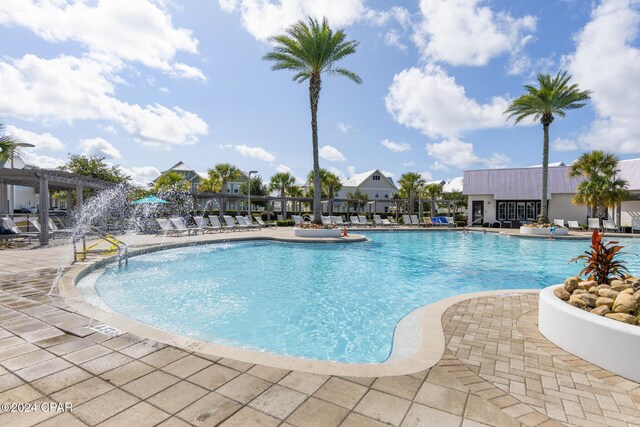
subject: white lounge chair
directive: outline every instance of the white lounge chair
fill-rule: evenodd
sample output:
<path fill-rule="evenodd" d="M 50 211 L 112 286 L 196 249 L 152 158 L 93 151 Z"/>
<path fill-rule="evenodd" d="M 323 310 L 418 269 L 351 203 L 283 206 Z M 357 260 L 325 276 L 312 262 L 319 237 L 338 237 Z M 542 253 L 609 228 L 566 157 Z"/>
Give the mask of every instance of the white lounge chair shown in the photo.
<path fill-rule="evenodd" d="M 391 225 L 387 220 L 387 224 L 384 223 L 380 216 L 381 215 L 374 214 L 373 217 L 373 221 L 376 226 L 391 226 Z"/>
<path fill-rule="evenodd" d="M 232 216 L 228 215 L 223 215 L 222 218 L 226 225 L 231 227 L 236 230 L 248 230 L 248 228 L 244 223 L 242 224 L 236 222 Z"/>
<path fill-rule="evenodd" d="M 244 217 L 245 223 L 250 227 L 254 228 L 255 229 L 261 230 L 263 226 L 258 223 L 254 222 L 254 217 L 252 216 L 247 216 L 249 215 L 245 216 Z"/>
<path fill-rule="evenodd" d="M 350 221 L 353 226 L 361 226 L 358 216 L 355 216 L 355 215 L 350 217 Z"/>
<path fill-rule="evenodd" d="M 615 224 L 614 220 L 603 220 L 603 227 L 604 231 L 606 231 L 610 230 L 616 232 L 620 231 L 619 230 L 617 226 Z"/>
<path fill-rule="evenodd" d="M 565 227 L 565 223 L 564 219 L 554 219 L 553 222 L 556 225 L 561 227 Z"/>
<path fill-rule="evenodd" d="M 373 227 L 374 225 L 374 224 L 368 221 L 365 215 L 359 215 L 358 217 L 360 224 L 364 226 Z"/>
<path fill-rule="evenodd" d="M 258 230 L 262 227 L 258 224 L 253 223 L 247 216 L 237 216 L 235 217 L 239 224 L 243 224 L 249 229 L 254 230 Z"/>
<path fill-rule="evenodd" d="M 170 218 L 171 223 L 179 233 L 184 233 L 185 231 L 188 235 L 195 234 L 199 231 L 198 228 L 188 227 L 187 227 L 184 219 L 180 217 L 176 217 L 174 218 Z"/>
<path fill-rule="evenodd" d="M 15 223 L 10 217 L 0 217 L 0 225 L 3 225 L 3 227 L 11 231 L 14 234 L 5 234 L 1 235 L 3 239 L 10 239 L 22 237 L 28 239 L 29 244 L 31 237 L 35 237 L 39 236 L 39 232 L 23 232 Z"/>
<path fill-rule="evenodd" d="M 588 226 L 589 230 L 600 229 L 600 222 L 599 218 L 588 218 Z"/>
<path fill-rule="evenodd" d="M 457 227 L 457 225 L 454 219 L 454 217 L 444 217 L 447 221 L 449 226 L 452 227 Z"/>
<path fill-rule="evenodd" d="M 262 219 L 261 217 L 256 217 L 255 219 L 258 224 L 259 225 L 263 227 L 273 227 L 271 226 L 277 227 L 277 225 L 269 223 L 265 223 Z"/>
<path fill-rule="evenodd" d="M 328 226 L 328 225 L 332 225 L 331 217 L 329 216 L 321 216 L 321 220 L 323 225 Z"/>
<path fill-rule="evenodd" d="M 218 227 L 210 226 L 207 224 L 207 220 L 202 216 L 195 216 L 194 219 L 198 228 L 203 234 L 208 233 L 206 232 L 211 233 L 215 231 L 217 232 L 221 232 L 222 231 L 222 227 Z"/>
<path fill-rule="evenodd" d="M 214 215 L 212 215 L 208 217 L 212 227 L 216 228 L 218 227 L 223 231 L 228 230 L 235 231 L 235 227 L 224 224 L 222 224 L 219 217 Z"/>
<path fill-rule="evenodd" d="M 581 228 L 577 220 L 568 220 L 567 222 L 569 230 L 570 229 L 576 229 L 581 230 Z"/>
<path fill-rule="evenodd" d="M 292 215 L 292 218 L 294 222 L 294 225 L 297 226 L 302 225 L 304 222 L 303 218 L 299 215 Z"/>
<path fill-rule="evenodd" d="M 27 220 L 32 227 L 36 230 L 38 234 L 41 232 L 41 225 L 38 219 L 36 218 L 27 218 Z M 48 229 L 48 233 L 51 238 L 55 239 L 56 235 L 62 233 L 56 233 L 51 227 L 51 220 L 50 218 L 48 223 L 49 225 Z"/>
<path fill-rule="evenodd" d="M 423 223 L 421 223 L 417 215 L 410 215 L 411 224 L 419 227 L 420 226 L 427 226 Z"/>
<path fill-rule="evenodd" d="M 413 224 L 411 220 L 409 215 L 402 215 L 402 219 L 403 219 L 404 226 L 412 226 Z"/>
<path fill-rule="evenodd" d="M 177 229 L 173 226 L 170 220 L 162 218 L 155 218 L 156 221 L 160 228 L 160 229 L 156 234 L 156 236 L 160 235 L 169 236 L 179 236 L 180 234 Z"/>

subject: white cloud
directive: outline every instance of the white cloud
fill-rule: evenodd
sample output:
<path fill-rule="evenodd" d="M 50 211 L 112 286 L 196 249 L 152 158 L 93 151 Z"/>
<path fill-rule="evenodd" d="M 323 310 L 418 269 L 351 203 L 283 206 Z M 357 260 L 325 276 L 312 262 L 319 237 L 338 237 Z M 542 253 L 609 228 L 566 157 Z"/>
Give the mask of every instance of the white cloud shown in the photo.
<path fill-rule="evenodd" d="M 110 143 L 102 138 L 97 137 L 90 139 L 84 139 L 79 142 L 79 147 L 83 154 L 88 155 L 93 155 L 110 159 L 120 159 L 122 156 L 119 150 Z"/>
<path fill-rule="evenodd" d="M 556 138 L 552 144 L 552 149 L 556 151 L 572 151 L 577 150 L 579 146 L 575 140 L 566 138 Z"/>
<path fill-rule="evenodd" d="M 344 162 L 347 160 L 342 153 L 334 147 L 329 145 L 324 145 L 326 146 L 321 147 L 319 151 L 319 157 L 326 160 L 336 162 Z"/>
<path fill-rule="evenodd" d="M 407 162 L 400 164 L 405 167 L 412 167 L 416 165 L 417 163 L 414 161 L 411 161 Z"/>
<path fill-rule="evenodd" d="M 26 163 L 45 169 L 56 169 L 61 166 L 66 162 L 62 159 L 61 159 L 44 155 L 40 155 L 32 151 L 20 150 L 20 155 Z"/>
<path fill-rule="evenodd" d="M 338 130 L 343 134 L 347 134 L 352 128 L 352 126 L 348 124 L 342 122 L 338 122 L 337 127 Z"/>
<path fill-rule="evenodd" d="M 392 178 L 394 177 L 394 173 L 384 170 L 381 170 L 382 174 L 386 177 L 390 177 Z"/>
<path fill-rule="evenodd" d="M 342 170 L 332 166 L 329 167 L 325 169 L 329 170 L 328 171 L 336 175 L 337 177 L 342 178 L 346 178 Z"/>
<path fill-rule="evenodd" d="M 395 30 L 391 30 L 386 32 L 384 38 L 385 44 L 389 46 L 394 47 L 402 51 L 407 51 L 407 46 L 400 41 L 401 35 Z"/>
<path fill-rule="evenodd" d="M 161 3 L 147 0 L 100 0 L 96 2 L 80 1 L 69 2 L 58 0 L 3 0 L 0 4 L 0 24 L 23 26 L 48 42 L 77 42 L 86 48 L 92 57 L 107 60 L 111 58 L 141 63 L 149 67 L 161 70 L 175 76 L 206 80 L 201 71 L 185 64 L 173 62 L 177 52 L 197 53 L 198 42 L 187 29 L 174 27 L 171 16 Z"/>
<path fill-rule="evenodd" d="M 448 171 L 450 167 L 458 169 L 464 169 L 473 166 L 480 166 L 490 168 L 495 168 L 506 167 L 512 162 L 505 154 L 494 153 L 490 158 L 481 158 L 475 152 L 472 144 L 464 142 L 457 138 L 452 138 L 436 143 L 430 143 L 426 145 L 426 150 L 429 156 L 433 157 L 437 160 L 432 167 L 437 170 Z"/>
<path fill-rule="evenodd" d="M 200 135 L 205 135 L 209 132 L 207 124 L 195 114 L 177 107 L 169 108 L 159 104 L 142 106 L 121 101 L 115 98 L 115 83 L 120 81 L 117 73 L 123 65 L 116 62 L 107 63 L 84 57 L 63 56 L 51 59 L 43 59 L 31 54 L 18 59 L 10 59 L 0 60 L 0 91 L 3 95 L 0 99 L 0 113 L 17 117 L 27 120 L 61 121 L 88 120 L 104 120 L 121 125 L 135 140 L 144 144 L 169 146 L 193 144 L 197 142 Z"/>
<path fill-rule="evenodd" d="M 132 183 L 136 185 L 145 186 L 147 185 L 160 175 L 161 173 L 157 168 L 150 166 L 134 167 L 128 168 L 120 166 L 120 167 L 125 174 L 131 177 Z"/>
<path fill-rule="evenodd" d="M 247 157 L 256 158 L 263 161 L 272 162 L 276 160 L 276 158 L 273 154 L 268 152 L 264 149 L 260 147 L 250 147 L 246 145 L 242 144 L 243 145 L 236 145 L 235 148 L 241 155 Z"/>
<path fill-rule="evenodd" d="M 388 139 L 383 139 L 385 140 L 380 141 L 381 145 L 393 152 L 403 152 L 408 151 L 411 149 L 411 145 L 407 143 L 397 143 L 392 141 Z"/>
<path fill-rule="evenodd" d="M 38 134 L 33 132 L 15 127 L 11 125 L 7 125 L 6 128 L 7 134 L 13 135 L 21 141 L 21 142 L 34 144 L 39 149 L 59 150 L 63 150 L 65 146 L 61 140 L 49 133 Z"/>
<path fill-rule="evenodd" d="M 581 89 L 593 90 L 592 101 L 597 116 L 588 131 L 577 138 L 580 146 L 587 149 L 603 149 L 621 153 L 640 153 L 640 86 L 633 83 L 638 81 L 640 73 L 640 49 L 632 44 L 636 39 L 640 26 L 640 15 L 637 1 L 621 0 L 605 0 L 592 11 L 592 19 L 576 37 L 576 52 L 567 59 L 570 72 Z"/>
<path fill-rule="evenodd" d="M 355 166 L 348 166 L 347 168 L 347 172 L 349 176 L 352 176 L 356 174 L 356 170 Z"/>
<path fill-rule="evenodd" d="M 319 19 L 326 16 L 333 27 L 339 28 L 347 26 L 363 18 L 366 11 L 363 0 L 271 0 L 218 0 L 222 10 L 230 13 L 239 11 L 243 27 L 257 40 L 265 41 L 271 36 L 282 33 L 290 25 L 309 16 Z"/>
<path fill-rule="evenodd" d="M 421 69 L 414 67 L 403 71 L 395 75 L 385 100 L 387 110 L 397 122 L 406 126 L 418 129 L 427 136 L 434 137 L 457 137 L 464 131 L 509 126 L 503 114 L 510 102 L 502 97 L 493 97 L 489 103 L 481 104 L 466 96 L 464 87 L 457 84 L 454 78 L 448 75 L 440 66 L 428 65 Z"/>
<path fill-rule="evenodd" d="M 536 19 L 529 15 L 518 18 L 514 18 L 505 11 L 495 12 L 487 6 L 482 6 L 483 0 L 420 0 L 420 7 L 423 17 L 422 22 L 418 25 L 413 38 L 426 59 L 445 62 L 455 66 L 464 65 L 479 66 L 486 65 L 493 57 L 516 50 L 527 33 L 536 31 Z"/>
<path fill-rule="evenodd" d="M 425 171 L 421 172 L 420 171 L 420 175 L 425 181 L 429 181 L 432 180 L 433 177 L 431 172 Z"/>

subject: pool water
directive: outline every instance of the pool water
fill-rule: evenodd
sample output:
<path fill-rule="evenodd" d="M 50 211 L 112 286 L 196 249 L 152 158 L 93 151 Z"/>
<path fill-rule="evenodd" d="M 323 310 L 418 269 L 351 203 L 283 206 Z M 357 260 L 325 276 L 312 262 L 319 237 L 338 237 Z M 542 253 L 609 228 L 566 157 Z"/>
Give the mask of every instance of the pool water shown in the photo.
<path fill-rule="evenodd" d="M 165 330 L 212 342 L 300 357 L 356 363 L 373 363 L 386 361 L 391 352 L 394 329 L 398 321 L 414 309 L 452 295 L 499 289 L 539 288 L 558 283 L 580 271 L 581 265 L 567 262 L 588 249 L 588 241 L 529 239 L 477 233 L 399 232 L 371 232 L 369 242 L 346 244 L 299 244 L 262 241 L 214 244 L 168 250 L 131 258 L 127 268 L 110 268 L 96 280 L 96 290 L 105 302 L 115 310 L 143 322 Z M 625 241 L 624 256 L 631 273 L 640 273 L 640 240 Z"/>

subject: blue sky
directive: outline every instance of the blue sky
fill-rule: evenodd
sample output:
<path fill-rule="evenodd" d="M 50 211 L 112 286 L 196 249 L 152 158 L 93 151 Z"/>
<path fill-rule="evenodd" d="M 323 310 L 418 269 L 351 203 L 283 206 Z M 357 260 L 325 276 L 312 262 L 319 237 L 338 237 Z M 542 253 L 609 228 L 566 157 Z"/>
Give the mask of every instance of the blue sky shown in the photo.
<path fill-rule="evenodd" d="M 594 90 L 592 103 L 552 123 L 550 161 L 570 161 L 586 150 L 605 149 L 625 158 L 637 157 L 640 150 L 640 57 L 637 35 L 640 24 L 640 3 L 636 0 L 608 0 L 589 2 L 578 0 L 409 0 L 212 0 L 208 1 L 132 0 L 3 0 L 0 4 L 0 39 L 4 41 L 0 61 L 0 115 L 11 133 L 37 147 L 23 150 L 25 159 L 42 167 L 55 167 L 71 153 L 98 154 L 123 167 L 138 183 L 147 182 L 180 159 L 199 172 L 221 162 L 230 162 L 245 170 L 258 170 L 265 180 L 278 171 L 289 171 L 303 179 L 311 168 L 310 117 L 306 86 L 293 83 L 289 72 L 270 70 L 270 64 L 260 59 L 270 48 L 268 38 L 304 16 L 327 17 L 334 27 L 345 29 L 349 38 L 360 41 L 357 53 L 342 64 L 362 76 L 361 86 L 338 76 L 325 78 L 320 102 L 319 123 L 321 165 L 345 177 L 378 167 L 397 179 L 405 171 L 421 172 L 429 179 L 448 179 L 467 169 L 526 166 L 541 163 L 542 131 L 540 124 L 512 126 L 502 113 L 511 99 L 523 93 L 522 85 L 533 82 L 537 72 L 569 71 L 581 88 Z"/>

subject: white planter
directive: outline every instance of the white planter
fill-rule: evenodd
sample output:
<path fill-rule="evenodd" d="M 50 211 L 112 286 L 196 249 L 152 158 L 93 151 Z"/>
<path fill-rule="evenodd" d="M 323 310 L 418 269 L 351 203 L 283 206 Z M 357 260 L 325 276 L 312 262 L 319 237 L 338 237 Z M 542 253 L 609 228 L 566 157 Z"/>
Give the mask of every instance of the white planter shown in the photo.
<path fill-rule="evenodd" d="M 640 327 L 627 324 L 586 312 L 570 305 L 556 297 L 552 291 L 559 285 L 545 288 L 539 294 L 539 331 L 550 341 L 559 347 L 579 357 L 611 372 L 636 382 L 640 382 L 640 369 L 637 363 L 637 358 L 640 353 Z"/>
<path fill-rule="evenodd" d="M 313 238 L 336 238 L 341 237 L 342 233 L 342 229 L 338 228 L 328 229 L 306 229 L 294 227 L 293 231 L 295 237 Z"/>
<path fill-rule="evenodd" d="M 520 234 L 525 235 L 536 235 L 549 236 L 550 232 L 550 228 L 544 228 L 526 227 L 522 226 L 520 229 Z M 561 236 L 568 235 L 568 228 L 561 228 L 557 227 L 555 234 L 557 236 Z"/>

